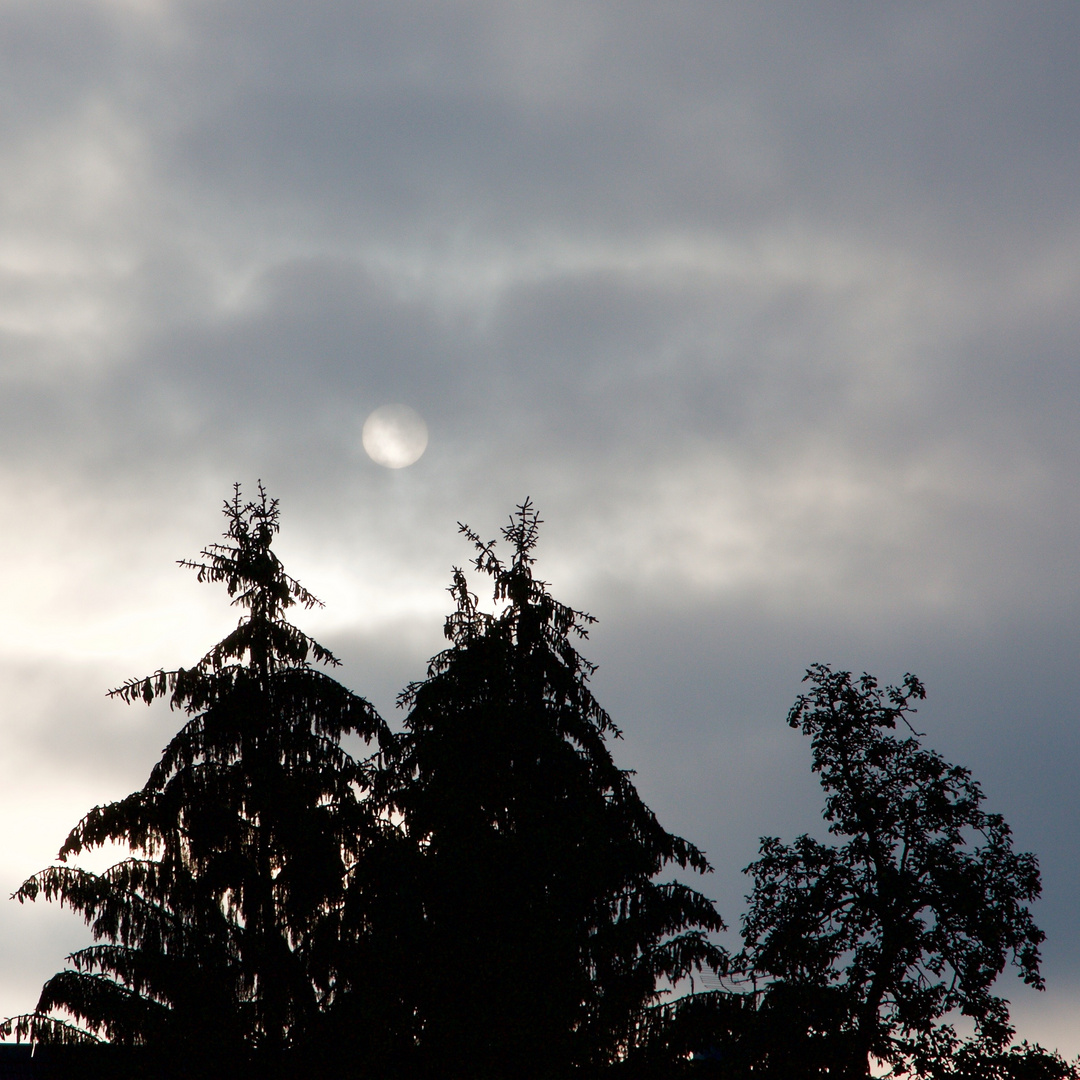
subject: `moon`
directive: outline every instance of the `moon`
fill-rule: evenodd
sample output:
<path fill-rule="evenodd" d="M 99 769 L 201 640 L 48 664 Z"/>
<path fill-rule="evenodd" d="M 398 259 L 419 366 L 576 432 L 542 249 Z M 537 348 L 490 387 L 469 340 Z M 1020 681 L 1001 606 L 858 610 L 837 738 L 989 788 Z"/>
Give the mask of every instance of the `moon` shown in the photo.
<path fill-rule="evenodd" d="M 362 431 L 362 443 L 367 454 L 374 462 L 387 468 L 398 469 L 412 465 L 424 454 L 428 441 L 428 430 L 423 418 L 410 406 L 403 404 L 388 404 L 375 409 L 365 420 Z"/>

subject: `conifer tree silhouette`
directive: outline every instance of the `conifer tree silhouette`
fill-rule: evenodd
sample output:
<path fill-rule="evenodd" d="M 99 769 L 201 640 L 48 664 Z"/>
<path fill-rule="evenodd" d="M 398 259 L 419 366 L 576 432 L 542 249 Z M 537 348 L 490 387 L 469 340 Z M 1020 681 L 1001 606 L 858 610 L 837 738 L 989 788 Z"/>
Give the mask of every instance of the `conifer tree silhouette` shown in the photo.
<path fill-rule="evenodd" d="M 723 925 L 710 900 L 682 883 L 653 880 L 668 863 L 703 873 L 711 868 L 695 846 L 665 831 L 637 793 L 630 774 L 615 765 L 606 741 L 621 734 L 587 686 L 594 667 L 579 655 L 573 639 L 586 637 L 592 617 L 554 600 L 532 569 L 540 519 L 527 499 L 502 533 L 511 548 L 508 563 L 466 526 L 459 526 L 477 550 L 473 565 L 493 581 L 496 613 L 482 613 L 462 571 L 455 568 L 450 589 L 457 605 L 444 627 L 451 646 L 431 661 L 426 680 L 409 686 L 399 700 L 409 710 L 388 798 L 423 857 L 417 880 L 423 914 L 418 1006 L 422 1067 L 450 1076 L 503 1077 L 564 1076 L 571 1066 L 608 1064 L 625 1052 L 662 979 L 676 980 L 701 967 L 721 968 L 726 957 L 706 936 Z"/>
<path fill-rule="evenodd" d="M 312 607 L 320 602 L 284 570 L 270 546 L 279 526 L 279 508 L 259 484 L 259 498 L 244 503 L 238 484 L 224 509 L 229 524 L 224 543 L 209 545 L 200 561 L 181 561 L 203 581 L 223 584 L 243 615 L 235 629 L 193 666 L 132 680 L 110 693 L 130 703 L 164 698 L 191 717 L 170 743 L 142 789 L 117 802 L 95 808 L 72 830 L 59 853 L 59 863 L 28 879 L 16 894 L 20 900 L 53 899 L 83 914 L 98 944 L 72 954 L 69 968 L 46 982 L 35 1012 L 8 1022 L 8 1031 L 46 1043 L 98 1039 L 214 1056 L 222 1071 L 227 1055 L 253 1049 L 271 1052 L 303 1042 L 340 992 L 339 947 L 345 878 L 383 828 L 368 799 L 374 764 L 356 761 L 341 747 L 341 737 L 352 732 L 386 747 L 392 736 L 371 705 L 312 664 L 336 666 L 336 657 L 285 619 L 290 606 Z M 65 864 L 68 858 L 111 841 L 129 845 L 131 855 L 99 875 Z"/>

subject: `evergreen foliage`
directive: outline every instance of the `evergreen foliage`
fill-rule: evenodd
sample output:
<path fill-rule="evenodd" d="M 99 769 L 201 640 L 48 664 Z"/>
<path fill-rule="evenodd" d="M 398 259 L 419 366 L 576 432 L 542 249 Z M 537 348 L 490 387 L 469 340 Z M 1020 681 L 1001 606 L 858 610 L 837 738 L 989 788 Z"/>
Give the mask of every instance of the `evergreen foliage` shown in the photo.
<path fill-rule="evenodd" d="M 833 988 L 820 989 L 777 982 L 766 992 L 715 990 L 691 994 L 653 1009 L 641 1033 L 639 1050 L 634 1059 L 636 1077 L 665 1078 L 689 1071 L 731 1080 L 816 1080 L 837 1075 L 835 1066 L 845 1060 L 844 1003 Z"/>
<path fill-rule="evenodd" d="M 540 520 L 528 499 L 501 532 L 510 556 L 461 525 L 476 554 L 471 565 L 492 583 L 495 609 L 483 611 L 462 569 L 453 570 L 446 647 L 398 700 L 408 711 L 403 734 L 395 738 L 371 706 L 324 672 L 337 658 L 286 620 L 288 608 L 318 605 L 272 553 L 279 508 L 260 487 L 256 501 L 226 501 L 227 534 L 186 566 L 202 581 L 222 584 L 242 614 L 237 627 L 193 666 L 131 680 L 110 693 L 127 702 L 166 700 L 188 717 L 139 792 L 92 811 L 70 832 L 55 864 L 23 883 L 16 898 L 56 900 L 83 915 L 96 940 L 46 983 L 34 1012 L 0 1024 L 0 1034 L 48 1044 L 47 1076 L 352 1076 L 562 1080 L 570 1076 L 865 1079 L 874 1059 L 918 1080 L 1080 1080 L 1080 1067 L 1039 1046 L 1013 1045 L 1007 1004 L 992 989 L 1010 959 L 1028 984 L 1041 988 L 1039 931 L 1027 907 L 1041 892 L 1035 856 L 1015 852 L 1005 820 L 983 809 L 983 792 L 968 772 L 922 747 L 909 719 L 924 687 L 910 674 L 899 689 L 815 664 L 787 722 L 809 736 L 832 840 L 763 838 L 743 927 L 744 949 L 733 962 L 708 936 L 724 927 L 711 901 L 681 880 L 658 881 L 665 869 L 701 875 L 711 869 L 702 851 L 663 829 L 609 749 L 620 732 L 588 687 L 595 668 L 577 652 L 594 619 L 555 600 L 533 570 Z M 703 972 L 725 972 L 752 985 L 664 1000 L 667 988 Z M 69 860 L 114 841 L 131 853 L 100 874 Z M 975 1035 L 963 1041 L 943 1019 L 954 1009 L 975 1021 Z M 378 746 L 371 758 L 357 762 L 341 745 L 348 734 Z"/>
<path fill-rule="evenodd" d="M 451 646 L 432 660 L 426 680 L 407 687 L 400 700 L 409 710 L 388 798 L 423 855 L 417 878 L 423 913 L 422 950 L 427 968 L 419 982 L 423 1059 L 449 1076 L 562 1076 L 571 1065 L 600 1065 L 624 1055 L 664 979 L 675 981 L 696 969 L 722 967 L 726 957 L 706 936 L 723 926 L 710 900 L 683 884 L 653 880 L 668 863 L 703 874 L 710 869 L 704 855 L 690 843 L 665 831 L 637 793 L 630 774 L 615 765 L 606 741 L 620 733 L 587 686 L 594 667 L 580 656 L 573 641 L 585 638 L 593 618 L 556 601 L 532 570 L 540 520 L 527 500 L 502 534 L 511 547 L 509 562 L 464 525 L 460 529 L 476 547 L 475 568 L 492 579 L 497 612 L 482 613 L 462 571 L 455 568 L 450 591 L 457 603 L 444 628 Z"/>
<path fill-rule="evenodd" d="M 349 732 L 386 745 L 391 736 L 372 706 L 311 664 L 337 665 L 333 655 L 285 619 L 288 608 L 320 603 L 284 570 L 270 546 L 279 527 L 278 506 L 260 486 L 258 500 L 243 502 L 238 486 L 224 510 L 229 523 L 224 543 L 208 546 L 201 561 L 183 562 L 203 581 L 224 584 L 234 605 L 245 611 L 236 628 L 191 668 L 158 672 L 126 683 L 111 694 L 129 703 L 164 698 L 191 717 L 170 743 L 142 789 L 117 802 L 93 809 L 69 834 L 56 864 L 24 882 L 17 899 L 53 898 L 84 915 L 98 944 L 70 956 L 71 967 L 46 982 L 35 1013 L 9 1022 L 19 1035 L 46 1042 L 95 1038 L 210 1055 L 220 1063 L 250 1049 L 270 1052 L 304 1042 L 340 992 L 339 948 L 346 876 L 386 828 L 368 801 L 374 764 L 354 761 L 339 742 Z M 128 845 L 131 855 L 100 875 L 65 864 L 70 857 L 112 841 Z"/>

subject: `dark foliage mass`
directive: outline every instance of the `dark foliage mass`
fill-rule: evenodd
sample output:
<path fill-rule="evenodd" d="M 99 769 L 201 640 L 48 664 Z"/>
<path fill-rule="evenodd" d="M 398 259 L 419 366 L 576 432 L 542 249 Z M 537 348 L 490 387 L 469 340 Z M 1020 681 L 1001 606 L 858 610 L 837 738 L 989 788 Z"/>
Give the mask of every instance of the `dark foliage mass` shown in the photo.
<path fill-rule="evenodd" d="M 500 1075 L 511 1061 L 513 1076 L 546 1075 L 615 1059 L 628 1047 L 643 1009 L 657 998 L 657 983 L 725 964 L 725 956 L 705 935 L 723 927 L 710 901 L 684 884 L 654 880 L 668 863 L 706 873 L 706 858 L 693 845 L 665 831 L 638 795 L 629 774 L 615 766 L 605 740 L 620 733 L 587 687 L 592 668 L 578 653 L 573 640 L 585 637 L 591 617 L 555 601 L 531 570 L 539 520 L 527 502 L 503 534 L 511 547 L 509 561 L 465 528 L 477 551 L 475 567 L 493 580 L 495 602 L 506 605 L 496 614 L 482 614 L 462 572 L 455 571 L 451 591 L 458 605 L 445 627 L 452 646 L 432 660 L 426 681 L 409 686 L 401 700 L 410 708 L 393 778 L 390 805 L 402 815 L 407 832 L 422 849 L 423 952 L 434 969 L 421 1003 L 425 1058 L 457 1075 Z"/>
<path fill-rule="evenodd" d="M 492 583 L 494 609 L 483 610 L 463 570 L 453 570 L 447 647 L 400 697 L 406 727 L 395 736 L 370 705 L 327 674 L 337 659 L 285 619 L 287 609 L 319 602 L 283 569 L 272 550 L 279 508 L 260 488 L 258 500 L 226 502 L 227 536 L 190 563 L 201 581 L 223 584 L 243 614 L 235 630 L 190 669 L 162 670 L 111 692 L 127 702 L 165 700 L 188 717 L 141 789 L 117 803 L 95 808 L 71 831 L 55 864 L 23 883 L 18 900 L 55 899 L 83 915 L 96 940 L 46 983 L 34 1012 L 6 1021 L 0 1034 L 35 1041 L 43 1053 L 18 1067 L 40 1076 L 305 1076 L 507 1078 L 712 1076 L 726 1078 L 867 1077 L 873 1063 L 928 1080 L 1079 1080 L 1077 1068 L 1039 1046 L 1013 1045 L 1007 1005 L 993 987 L 1010 960 L 1026 982 L 1041 988 L 1038 930 L 1028 908 L 1041 889 L 1035 856 L 1014 852 L 1007 824 L 983 808 L 983 793 L 969 773 L 922 746 L 909 721 L 924 688 L 910 674 L 899 689 L 816 664 L 787 721 L 811 739 L 812 766 L 822 782 L 830 841 L 763 839 L 738 957 L 730 958 L 713 937 L 724 925 L 709 899 L 677 877 L 711 870 L 701 850 L 664 830 L 610 754 L 619 730 L 588 689 L 593 667 L 577 652 L 593 618 L 555 600 L 533 570 L 540 519 L 527 500 L 502 532 L 509 554 L 462 526 L 475 551 L 473 568 Z M 114 841 L 131 855 L 97 875 L 68 860 Z M 687 977 L 725 987 L 666 999 Z M 974 1021 L 975 1036 L 961 1040 L 946 1021 L 957 1011 Z M 341 744 L 351 734 L 367 743 L 371 755 L 358 761 Z"/>
<path fill-rule="evenodd" d="M 278 505 L 261 492 L 258 501 L 243 503 L 238 490 L 225 508 L 229 524 L 225 543 L 209 546 L 199 562 L 184 562 L 204 581 L 222 583 L 243 614 L 237 628 L 193 666 L 129 681 L 112 693 L 123 700 L 151 702 L 160 697 L 191 717 L 172 740 L 142 789 L 118 802 L 93 809 L 70 833 L 55 865 L 27 880 L 16 895 L 21 900 L 56 899 L 84 915 L 98 943 L 69 957 L 72 966 L 47 982 L 35 1012 L 14 1021 L 18 1035 L 42 1041 L 107 1040 L 115 1044 L 149 1044 L 180 1056 L 228 1057 L 241 1048 L 265 1051 L 293 1046 L 309 1037 L 339 987 L 337 935 L 346 875 L 383 828 L 368 799 L 373 766 L 355 761 L 339 744 L 346 732 L 386 742 L 390 734 L 371 706 L 311 664 L 335 665 L 335 657 L 284 619 L 289 607 L 319 602 L 283 569 L 270 547 L 278 526 Z M 132 855 L 98 875 L 65 864 L 69 857 L 113 841 L 131 846 Z"/>
<path fill-rule="evenodd" d="M 804 1039 L 808 1047 L 828 1047 L 829 1075 L 868 1077 L 872 1060 L 921 1075 L 959 1075 L 964 1061 L 999 1056 L 1011 1038 L 1006 1001 L 992 993 L 993 984 L 1011 959 L 1025 982 L 1042 989 L 1038 951 L 1043 938 L 1027 907 L 1041 892 L 1036 857 L 1014 851 L 1005 820 L 983 809 L 983 793 L 968 771 L 923 748 L 908 718 L 925 689 L 909 674 L 901 687 L 880 688 L 875 679 L 815 665 L 806 674 L 812 689 L 798 699 L 787 720 L 811 739 L 812 765 L 826 794 L 824 818 L 837 842 L 823 843 L 805 834 L 788 846 L 772 836 L 762 840 L 759 859 L 746 869 L 754 884 L 743 929 L 745 948 L 737 963 L 745 973 L 766 979 L 762 1008 L 777 1008 L 791 1037 Z M 976 1022 L 976 1037 L 962 1047 L 943 1017 L 955 1010 Z"/>

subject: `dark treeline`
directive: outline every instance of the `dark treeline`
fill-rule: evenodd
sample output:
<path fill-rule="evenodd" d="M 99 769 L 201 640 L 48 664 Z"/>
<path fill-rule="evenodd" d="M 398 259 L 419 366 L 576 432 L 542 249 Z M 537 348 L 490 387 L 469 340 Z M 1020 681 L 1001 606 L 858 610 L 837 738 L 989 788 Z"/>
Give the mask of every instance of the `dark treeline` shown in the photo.
<path fill-rule="evenodd" d="M 555 600 L 533 570 L 539 518 L 526 501 L 503 531 L 504 549 L 462 527 L 474 550 L 473 567 L 491 582 L 494 606 L 486 611 L 461 570 L 453 570 L 446 648 L 400 696 L 405 730 L 395 734 L 371 705 L 330 676 L 338 660 L 289 621 L 290 609 L 318 604 L 273 554 L 279 507 L 260 488 L 259 499 L 226 502 L 227 534 L 188 565 L 202 581 L 223 584 L 242 615 L 236 628 L 191 668 L 159 671 L 111 691 L 126 702 L 165 700 L 187 718 L 140 791 L 89 812 L 68 835 L 56 863 L 24 882 L 16 898 L 58 900 L 84 917 L 95 939 L 45 984 L 35 1011 L 6 1021 L 3 1034 L 37 1046 L 22 1075 L 71 1076 L 559 1078 L 568 1077 L 869 1077 L 871 1069 L 941 1080 L 1062 1080 L 1080 1073 L 1055 1053 L 1014 1040 L 1006 1001 L 994 993 L 995 980 L 1011 963 L 1025 982 L 1040 988 L 1040 932 L 1028 911 L 1041 889 L 1035 856 L 1014 852 L 1007 823 L 983 808 L 983 794 L 969 772 L 923 747 L 909 720 L 924 687 L 910 674 L 898 688 L 815 664 L 787 722 L 808 736 L 831 840 L 763 838 L 737 953 L 716 943 L 724 924 L 710 899 L 685 882 L 711 870 L 703 851 L 664 830 L 608 747 L 619 731 L 588 688 L 592 667 L 577 650 L 593 618 Z M 77 855 L 110 842 L 125 844 L 131 854 L 99 875 L 77 867 Z M 344 749 L 344 736 L 360 736 L 369 750 L 359 760 Z"/>

